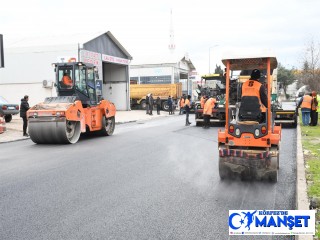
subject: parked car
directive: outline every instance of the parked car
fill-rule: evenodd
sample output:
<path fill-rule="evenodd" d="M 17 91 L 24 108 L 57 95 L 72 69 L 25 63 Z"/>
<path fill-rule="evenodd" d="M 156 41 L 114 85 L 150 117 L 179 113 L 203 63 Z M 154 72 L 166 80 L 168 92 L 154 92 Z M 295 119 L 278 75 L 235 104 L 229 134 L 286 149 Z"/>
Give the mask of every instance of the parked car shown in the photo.
<path fill-rule="evenodd" d="M 12 115 L 18 114 L 19 112 L 19 104 L 17 104 L 9 103 L 6 99 L 1 96 L 0 97 L 0 116 L 4 116 L 5 120 L 5 122 L 10 122 L 12 119 Z"/>

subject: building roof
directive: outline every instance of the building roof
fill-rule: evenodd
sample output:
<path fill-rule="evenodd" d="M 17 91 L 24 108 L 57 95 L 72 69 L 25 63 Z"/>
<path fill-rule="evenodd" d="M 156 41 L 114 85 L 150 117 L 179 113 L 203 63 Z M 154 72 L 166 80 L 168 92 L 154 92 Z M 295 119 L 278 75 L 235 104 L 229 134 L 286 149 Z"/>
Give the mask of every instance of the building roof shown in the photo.
<path fill-rule="evenodd" d="M 14 42 L 8 43 L 5 47 L 9 49 L 15 49 L 19 48 L 28 49 L 33 49 L 35 48 L 44 49 L 48 46 L 52 46 L 55 48 L 59 48 L 59 46 L 68 46 L 73 45 L 77 46 L 79 44 L 80 46 L 104 35 L 108 36 L 123 53 L 131 60 L 132 56 L 128 52 L 120 43 L 109 30 L 106 32 L 83 33 L 67 34 L 69 33 L 59 35 L 55 35 L 37 36 L 19 39 Z"/>
<path fill-rule="evenodd" d="M 147 65 L 162 65 L 171 64 L 169 65 L 177 64 L 182 61 L 188 62 L 187 63 L 190 70 L 195 70 L 195 67 L 189 57 L 186 53 L 183 57 L 182 54 L 178 55 L 177 53 L 170 54 L 172 53 L 167 53 L 169 54 L 162 54 L 156 55 L 158 54 L 150 55 L 141 55 L 137 56 L 134 60 L 132 60 L 130 65 L 134 67 L 134 66 Z"/>

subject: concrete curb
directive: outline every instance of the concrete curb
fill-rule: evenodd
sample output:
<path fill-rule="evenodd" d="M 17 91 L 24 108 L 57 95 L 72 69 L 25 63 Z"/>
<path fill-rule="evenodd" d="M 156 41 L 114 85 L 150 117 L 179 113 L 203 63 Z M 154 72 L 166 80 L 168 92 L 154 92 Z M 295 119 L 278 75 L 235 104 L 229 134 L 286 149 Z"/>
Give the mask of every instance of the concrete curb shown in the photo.
<path fill-rule="evenodd" d="M 162 115 L 154 118 L 136 119 L 132 120 L 122 121 L 115 122 L 116 125 L 121 125 L 130 123 L 141 122 L 148 121 L 161 118 L 168 117 L 172 117 L 168 115 Z M 13 140 L 0 141 L 0 144 L 8 143 L 13 142 L 22 141 L 30 139 L 30 137 L 22 138 L 18 137 L 20 138 L 12 139 Z M 7 129 L 7 131 L 9 130 L 14 131 L 18 131 L 17 129 L 13 128 L 9 128 L 11 129 Z M 22 131 L 19 131 L 21 134 L 22 135 Z M 178 114 L 175 116 L 179 116 Z"/>
<path fill-rule="evenodd" d="M 301 131 L 300 122 L 298 119 L 297 132 L 297 174 L 296 195 L 296 209 L 299 210 L 309 210 L 309 200 L 307 194 L 307 185 L 305 171 L 305 163 L 304 159 L 303 152 L 301 137 Z M 307 236 L 301 235 L 300 236 L 296 236 L 296 239 L 301 240 L 312 240 L 314 236 L 305 235 Z"/>
<path fill-rule="evenodd" d="M 17 139 L 5 141 L 6 142 L 0 142 L 0 144 L 3 144 L 12 142 L 16 142 L 20 141 L 29 140 L 30 138 L 31 137 L 27 137 L 25 138 Z"/>

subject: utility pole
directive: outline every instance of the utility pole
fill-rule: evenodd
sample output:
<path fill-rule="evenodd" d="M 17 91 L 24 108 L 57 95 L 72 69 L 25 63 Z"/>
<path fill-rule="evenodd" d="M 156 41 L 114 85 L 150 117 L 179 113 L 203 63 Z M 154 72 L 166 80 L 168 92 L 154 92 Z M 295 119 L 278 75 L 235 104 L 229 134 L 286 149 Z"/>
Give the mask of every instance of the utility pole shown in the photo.
<path fill-rule="evenodd" d="M 4 35 L 0 34 L 0 68 L 4 68 L 4 56 L 3 41 L 3 36 Z"/>
<path fill-rule="evenodd" d="M 173 22 L 172 17 L 172 10 L 171 8 L 170 17 L 170 42 L 168 47 L 171 53 L 172 55 L 175 49 L 174 36 Z"/>

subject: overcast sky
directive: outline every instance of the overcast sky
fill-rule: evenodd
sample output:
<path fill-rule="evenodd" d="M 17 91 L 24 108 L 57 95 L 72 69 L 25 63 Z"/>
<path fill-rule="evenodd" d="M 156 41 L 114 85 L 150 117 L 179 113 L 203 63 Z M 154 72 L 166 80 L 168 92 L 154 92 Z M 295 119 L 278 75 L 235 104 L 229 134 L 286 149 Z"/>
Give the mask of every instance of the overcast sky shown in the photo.
<path fill-rule="evenodd" d="M 110 31 L 135 59 L 148 55 L 157 55 L 170 54 L 168 47 L 170 40 L 170 9 L 173 13 L 173 22 L 176 51 L 182 56 L 187 53 L 199 73 L 206 74 L 209 70 L 209 53 L 211 62 L 211 73 L 214 69 L 216 63 L 221 65 L 221 58 L 226 56 L 232 52 L 243 52 L 268 51 L 277 56 L 278 61 L 289 68 L 292 66 L 301 67 L 301 61 L 306 47 L 312 39 L 316 42 L 320 42 L 320 0 L 272 0 L 268 1 L 250 0 L 205 0 L 191 1 L 161 0 L 157 1 L 147 0 L 124 1 L 96 0 L 87 1 L 81 0 L 11 0 L 9 1 L 1 1 L 0 14 L 0 34 L 3 34 L 5 47 L 13 47 L 24 40 L 32 37 L 55 36 L 70 34 L 87 34 L 99 33 Z"/>

